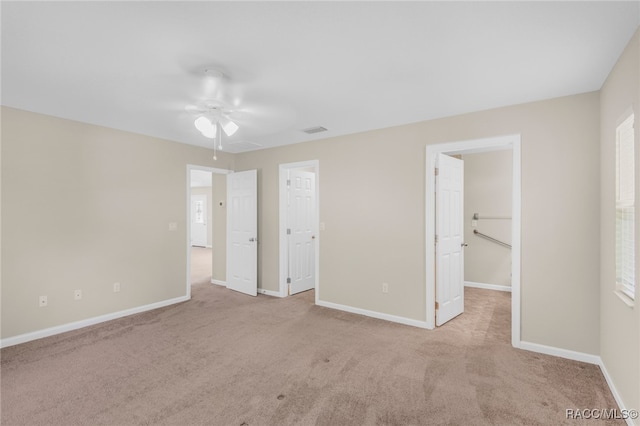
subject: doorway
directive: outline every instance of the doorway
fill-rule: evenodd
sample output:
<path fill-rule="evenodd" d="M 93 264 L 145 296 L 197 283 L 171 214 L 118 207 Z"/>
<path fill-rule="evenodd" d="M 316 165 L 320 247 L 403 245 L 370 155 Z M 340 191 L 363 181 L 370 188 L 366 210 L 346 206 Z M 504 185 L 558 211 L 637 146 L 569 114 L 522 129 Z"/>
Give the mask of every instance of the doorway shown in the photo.
<path fill-rule="evenodd" d="M 187 297 L 191 297 L 191 284 L 206 282 L 225 285 L 226 272 L 226 176 L 231 171 L 201 166 L 187 165 L 187 184 L 186 247 L 187 251 L 186 292 Z"/>
<path fill-rule="evenodd" d="M 511 212 L 512 222 L 511 228 L 512 246 L 511 259 L 512 263 L 511 336 L 512 346 L 520 347 L 520 325 L 521 321 L 520 312 L 521 301 L 520 294 L 520 256 L 521 250 L 520 239 L 521 217 L 521 187 L 520 134 L 499 137 L 431 145 L 426 146 L 426 205 L 425 209 L 426 247 L 426 320 L 427 328 L 431 329 L 435 328 L 436 304 L 436 251 L 435 247 L 436 235 L 436 190 L 435 179 L 437 158 L 440 154 L 455 155 L 460 155 L 503 150 L 511 150 L 512 156 L 512 208 Z"/>
<path fill-rule="evenodd" d="M 280 223 L 279 227 L 280 241 L 280 283 L 278 296 L 283 297 L 312 289 L 316 290 L 315 298 L 317 303 L 319 295 L 318 283 L 319 271 L 319 196 L 319 164 L 317 160 L 284 164 L 279 165 L 280 193 Z"/>

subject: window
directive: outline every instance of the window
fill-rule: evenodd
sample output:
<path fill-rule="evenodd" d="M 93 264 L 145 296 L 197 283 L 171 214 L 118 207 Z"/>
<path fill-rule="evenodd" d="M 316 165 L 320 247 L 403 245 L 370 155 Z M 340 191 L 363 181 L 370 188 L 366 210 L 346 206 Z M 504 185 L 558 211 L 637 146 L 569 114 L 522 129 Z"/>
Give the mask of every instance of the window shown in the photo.
<path fill-rule="evenodd" d="M 616 269 L 616 289 L 633 300 L 635 296 L 636 283 L 635 279 L 635 188 L 634 117 L 633 113 L 616 128 L 616 227 L 615 231 L 616 245 L 615 253 Z"/>

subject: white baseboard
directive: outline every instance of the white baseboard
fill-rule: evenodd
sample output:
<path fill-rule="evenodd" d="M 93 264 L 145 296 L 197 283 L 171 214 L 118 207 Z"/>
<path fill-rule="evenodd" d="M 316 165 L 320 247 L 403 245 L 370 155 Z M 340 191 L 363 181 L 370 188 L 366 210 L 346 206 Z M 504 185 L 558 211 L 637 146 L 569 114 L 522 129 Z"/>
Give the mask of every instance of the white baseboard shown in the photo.
<path fill-rule="evenodd" d="M 7 347 L 55 335 L 93 325 L 131 315 L 148 311 L 186 301 L 191 298 L 187 296 L 180 297 L 125 310 L 78 321 L 44 329 L 7 338 L 0 340 L 0 348 Z"/>
<path fill-rule="evenodd" d="M 627 411 L 626 407 L 625 407 L 619 394 L 601 358 L 598 356 L 599 362 L 598 364 L 612 393 L 621 412 Z M 636 420 L 634 424 L 634 420 L 628 418 L 623 420 L 625 420 L 628 426 L 640 425 L 640 421 Z"/>
<path fill-rule="evenodd" d="M 583 353 L 559 348 L 553 347 L 527 342 L 520 342 L 520 348 L 526 350 L 583 362 L 594 364 L 599 366 L 617 404 L 619 409 L 619 413 L 628 412 L 622 401 L 622 400 L 600 356 Z M 640 424 L 632 419 L 626 418 L 625 420 L 628 426 L 636 426 Z M 604 407 L 602 408 L 612 409 L 616 407 Z"/>
<path fill-rule="evenodd" d="M 225 286 L 225 288 L 227 284 L 226 281 L 217 280 L 215 279 L 211 279 L 211 283 L 217 285 L 221 286 Z"/>
<path fill-rule="evenodd" d="M 491 284 L 482 283 L 467 281 L 464 282 L 465 287 L 470 287 L 483 289 L 494 290 L 500 291 L 511 292 L 512 290 L 510 286 Z"/>
<path fill-rule="evenodd" d="M 523 341 L 521 341 L 518 348 L 530 351 L 559 357 L 572 360 L 593 364 L 600 365 L 601 361 L 599 356 L 575 351 L 554 347 Z"/>
<path fill-rule="evenodd" d="M 411 326 L 422 328 L 428 328 L 426 322 L 388 314 L 367 310 L 339 304 L 319 300 L 315 303 L 320 306 L 343 311 L 375 318 Z"/>
<path fill-rule="evenodd" d="M 283 297 L 278 291 L 274 291 L 260 288 L 257 289 L 258 293 L 274 297 L 282 298 Z"/>

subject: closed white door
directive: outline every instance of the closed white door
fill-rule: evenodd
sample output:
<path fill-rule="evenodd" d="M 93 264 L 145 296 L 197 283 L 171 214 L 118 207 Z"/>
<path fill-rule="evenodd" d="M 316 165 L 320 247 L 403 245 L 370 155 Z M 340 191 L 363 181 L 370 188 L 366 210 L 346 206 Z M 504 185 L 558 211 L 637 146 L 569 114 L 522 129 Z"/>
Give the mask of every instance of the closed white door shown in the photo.
<path fill-rule="evenodd" d="M 254 296 L 257 294 L 257 170 L 233 173 L 227 176 L 227 288 Z"/>
<path fill-rule="evenodd" d="M 464 257 L 463 194 L 464 172 L 463 161 L 443 154 L 438 154 L 437 165 L 438 173 L 436 179 L 436 325 L 440 326 L 464 311 Z"/>
<path fill-rule="evenodd" d="M 316 248 L 315 187 L 315 173 L 302 171 L 292 170 L 289 175 L 288 208 L 288 215 L 289 265 L 289 295 L 315 288 L 315 252 Z"/>
<path fill-rule="evenodd" d="M 206 195 L 191 195 L 191 245 L 196 246 L 205 247 L 207 244 L 208 224 L 207 217 L 207 200 Z"/>

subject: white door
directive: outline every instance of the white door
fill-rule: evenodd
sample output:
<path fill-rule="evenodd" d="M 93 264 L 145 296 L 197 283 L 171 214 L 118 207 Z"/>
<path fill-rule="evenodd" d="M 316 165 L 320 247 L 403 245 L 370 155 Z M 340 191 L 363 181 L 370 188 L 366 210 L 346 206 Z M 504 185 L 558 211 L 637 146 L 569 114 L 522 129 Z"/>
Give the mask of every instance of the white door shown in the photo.
<path fill-rule="evenodd" d="M 227 287 L 233 290 L 254 296 L 257 294 L 257 170 L 251 170 L 242 172 L 232 173 L 227 176 Z"/>
<path fill-rule="evenodd" d="M 440 326 L 464 311 L 464 259 L 463 250 L 464 244 L 463 207 L 463 194 L 464 172 L 463 161 L 440 153 L 437 159 L 436 198 L 436 325 Z"/>
<path fill-rule="evenodd" d="M 291 170 L 289 175 L 288 196 L 288 209 L 287 216 L 288 222 L 289 274 L 289 295 L 315 288 L 315 251 L 316 247 L 315 212 L 315 173 L 295 170 Z"/>
<path fill-rule="evenodd" d="M 205 247 L 207 243 L 208 226 L 207 219 L 207 202 L 206 195 L 191 195 L 191 245 Z"/>

